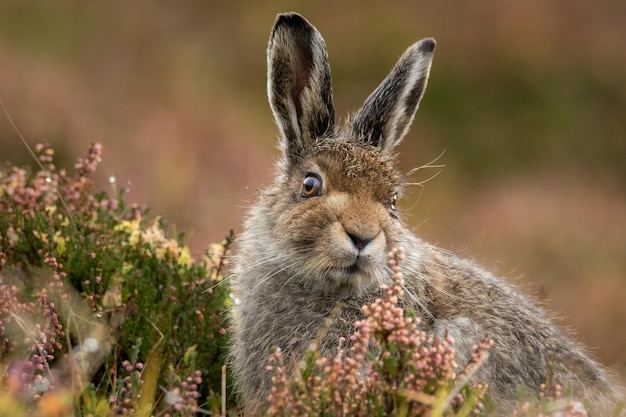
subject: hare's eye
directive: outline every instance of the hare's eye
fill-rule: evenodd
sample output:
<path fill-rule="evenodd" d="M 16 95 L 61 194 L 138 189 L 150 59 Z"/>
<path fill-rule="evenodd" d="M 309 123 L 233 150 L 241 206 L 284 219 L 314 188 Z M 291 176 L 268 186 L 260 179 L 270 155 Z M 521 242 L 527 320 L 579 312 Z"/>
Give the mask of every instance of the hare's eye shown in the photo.
<path fill-rule="evenodd" d="M 394 194 L 391 199 L 389 203 L 389 206 L 392 211 L 395 211 L 396 209 L 397 198 L 397 194 Z"/>
<path fill-rule="evenodd" d="M 317 175 L 309 173 L 304 178 L 301 187 L 301 197 L 314 197 L 320 195 L 322 190 L 322 183 L 321 179 Z"/>

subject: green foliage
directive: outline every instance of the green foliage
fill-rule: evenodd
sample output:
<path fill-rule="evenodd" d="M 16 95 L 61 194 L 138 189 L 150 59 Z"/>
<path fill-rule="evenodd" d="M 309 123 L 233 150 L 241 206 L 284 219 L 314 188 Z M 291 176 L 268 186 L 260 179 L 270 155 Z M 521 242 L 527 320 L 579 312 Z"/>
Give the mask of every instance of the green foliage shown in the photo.
<path fill-rule="evenodd" d="M 77 161 L 75 177 L 69 177 L 64 170 L 57 171 L 52 162 L 53 150 L 44 144 L 37 147 L 42 169 L 35 173 L 14 166 L 0 174 L 0 310 L 0 382 L 12 398 L 20 399 L 25 413 L 35 412 L 44 415 L 55 415 L 57 409 L 88 415 L 109 415 L 123 411 L 149 416 L 156 411 L 173 415 L 194 415 L 197 408 L 206 403 L 218 403 L 227 340 L 223 317 L 228 298 L 227 286 L 220 284 L 231 237 L 221 244 L 212 245 L 201 260 L 194 262 L 181 236 L 176 239 L 167 238 L 159 218 L 148 222 L 145 209 L 125 203 L 122 193 L 112 197 L 103 192 L 94 192 L 91 178 L 101 158 L 101 146 L 93 144 L 87 158 Z"/>

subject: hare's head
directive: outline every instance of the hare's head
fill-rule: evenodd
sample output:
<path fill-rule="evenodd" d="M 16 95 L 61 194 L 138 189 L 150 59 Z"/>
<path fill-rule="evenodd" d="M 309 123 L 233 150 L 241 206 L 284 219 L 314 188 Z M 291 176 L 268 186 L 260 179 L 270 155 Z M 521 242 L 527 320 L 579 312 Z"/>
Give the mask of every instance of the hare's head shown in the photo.
<path fill-rule="evenodd" d="M 362 108 L 341 127 L 336 126 L 329 64 L 324 40 L 316 29 L 300 15 L 292 13 L 279 15 L 272 32 L 268 50 L 268 92 L 270 104 L 280 131 L 280 147 L 283 155 L 279 165 L 280 175 L 261 203 L 265 219 L 251 219 L 251 223 L 264 222 L 264 236 L 271 235 L 263 250 L 282 263 L 281 270 L 288 271 L 291 279 L 325 292 L 355 294 L 387 280 L 386 252 L 405 236 L 396 215 L 396 200 L 402 184 L 400 175 L 394 165 L 394 148 L 406 133 L 426 87 L 435 43 L 433 39 L 424 39 L 408 49 L 387 77 L 365 102 Z"/>

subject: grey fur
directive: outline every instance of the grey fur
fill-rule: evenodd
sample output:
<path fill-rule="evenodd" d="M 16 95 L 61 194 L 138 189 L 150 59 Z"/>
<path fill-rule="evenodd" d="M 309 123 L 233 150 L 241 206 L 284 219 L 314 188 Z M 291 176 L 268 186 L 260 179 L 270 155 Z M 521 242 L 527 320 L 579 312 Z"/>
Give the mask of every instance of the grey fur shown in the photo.
<path fill-rule="evenodd" d="M 553 363 L 553 381 L 572 386 L 575 396 L 587 400 L 594 415 L 607 415 L 620 395 L 602 367 L 589 358 L 579 346 L 552 322 L 549 315 L 530 297 L 471 262 L 463 260 L 416 237 L 399 220 L 393 202 L 403 183 L 396 168 L 392 151 L 406 133 L 426 87 L 435 41 L 427 38 L 409 48 L 386 79 L 365 102 L 363 109 L 344 126 L 336 129 L 329 67 L 324 41 L 315 28 L 302 17 L 291 12 L 277 17 L 268 48 L 268 86 L 270 103 L 281 132 L 280 144 L 284 155 L 278 166 L 277 178 L 250 211 L 240 242 L 234 270 L 233 291 L 238 300 L 232 310 L 231 363 L 238 391 L 245 404 L 252 407 L 264 401 L 270 389 L 270 376 L 265 368 L 275 348 L 280 347 L 288 364 L 296 364 L 313 342 L 323 354 L 335 352 L 339 337 L 350 337 L 354 320 L 363 319 L 362 306 L 381 296 L 379 285 L 390 284 L 391 275 L 386 263 L 386 254 L 392 247 L 404 246 L 408 258 L 402 263 L 406 290 L 402 305 L 417 312 L 425 332 L 449 332 L 455 339 L 460 365 L 468 359 L 473 346 L 487 335 L 495 341 L 489 357 L 474 378 L 487 382 L 501 413 L 511 409 L 519 398 L 517 388 L 523 384 L 535 392 L 548 378 L 548 361 Z M 318 196 L 304 197 L 302 179 L 312 173 L 322 182 Z"/>
<path fill-rule="evenodd" d="M 273 29 L 268 48 L 268 95 L 271 107 L 282 135 L 281 148 L 291 158 L 298 158 L 306 147 L 318 137 L 331 136 L 333 132 L 335 115 L 332 93 L 330 68 L 328 62 L 325 42 L 317 30 L 307 21 L 295 13 L 279 15 Z"/>
<path fill-rule="evenodd" d="M 391 72 L 386 78 L 364 103 L 353 124 L 353 137 L 361 137 L 367 142 L 382 149 L 391 149 L 397 145 L 407 132 L 426 88 L 433 53 L 436 44 L 434 40 L 429 38 L 413 45 L 405 52 Z"/>

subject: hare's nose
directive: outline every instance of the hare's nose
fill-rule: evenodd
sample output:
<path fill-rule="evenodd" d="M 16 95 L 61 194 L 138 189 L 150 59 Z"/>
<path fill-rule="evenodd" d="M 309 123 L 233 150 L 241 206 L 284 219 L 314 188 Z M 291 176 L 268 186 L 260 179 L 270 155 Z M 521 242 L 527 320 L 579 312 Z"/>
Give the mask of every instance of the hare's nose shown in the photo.
<path fill-rule="evenodd" d="M 364 249 L 367 244 L 373 240 L 372 238 L 365 238 L 355 234 L 347 232 L 347 234 L 354 246 L 360 251 Z"/>

